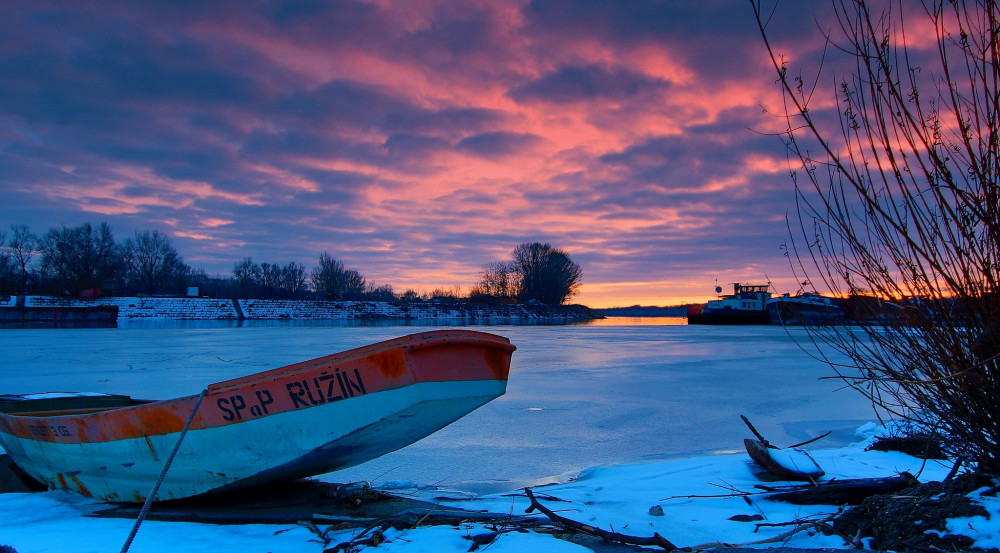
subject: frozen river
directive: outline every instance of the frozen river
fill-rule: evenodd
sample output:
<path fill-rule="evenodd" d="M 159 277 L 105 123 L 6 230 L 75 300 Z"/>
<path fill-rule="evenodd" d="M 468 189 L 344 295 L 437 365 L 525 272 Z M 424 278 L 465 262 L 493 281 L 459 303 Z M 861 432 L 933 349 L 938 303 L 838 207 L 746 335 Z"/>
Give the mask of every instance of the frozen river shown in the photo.
<path fill-rule="evenodd" d="M 568 479 L 584 468 L 741 450 L 743 438 L 752 437 L 738 416 L 744 413 L 767 438 L 779 445 L 790 445 L 831 430 L 833 434 L 819 443 L 834 447 L 853 441 L 855 428 L 875 417 L 870 404 L 835 380 L 819 380 L 833 371 L 798 348 L 792 337 L 805 335 L 803 330 L 764 326 L 721 327 L 684 325 L 680 319 L 610 319 L 592 324 L 565 326 L 477 326 L 468 328 L 507 336 L 518 348 L 513 357 L 507 394 L 417 444 L 354 468 L 324 476 L 330 481 L 401 481 L 480 493 L 509 490 L 526 485 Z M 171 324 L 163 328 L 0 330 L 0 393 L 26 393 L 46 391 L 94 391 L 157 399 L 196 394 L 208 384 L 431 328 L 412 326 L 366 327 L 316 326 L 183 327 Z"/>

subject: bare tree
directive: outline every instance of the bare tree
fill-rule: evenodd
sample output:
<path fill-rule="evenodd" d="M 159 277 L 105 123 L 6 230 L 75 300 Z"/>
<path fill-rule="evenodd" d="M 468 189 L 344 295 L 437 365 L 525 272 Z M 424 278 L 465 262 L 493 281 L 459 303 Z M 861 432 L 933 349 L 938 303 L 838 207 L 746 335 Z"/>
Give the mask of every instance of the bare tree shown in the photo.
<path fill-rule="evenodd" d="M 305 266 L 294 262 L 290 262 L 281 269 L 280 283 L 280 287 L 284 295 L 289 298 L 297 298 L 303 294 L 306 290 L 306 273 Z"/>
<path fill-rule="evenodd" d="M 359 299 L 364 295 L 366 280 L 358 271 L 351 269 L 346 269 L 343 263 L 333 258 L 328 253 L 322 252 L 319 258 L 319 266 L 313 270 L 311 278 L 314 289 L 322 297 L 326 299 Z"/>
<path fill-rule="evenodd" d="M 260 267 L 253 261 L 251 257 L 244 257 L 242 260 L 234 264 L 233 271 L 233 277 L 238 282 L 239 290 L 240 297 L 249 297 L 259 279 Z"/>
<path fill-rule="evenodd" d="M 397 300 L 397 299 L 392 286 L 388 284 L 380 285 L 376 285 L 370 282 L 367 286 L 364 294 L 366 299 L 374 301 L 393 302 Z"/>
<path fill-rule="evenodd" d="M 20 268 L 20 284 L 19 291 L 23 294 L 27 294 L 28 267 L 35 254 L 39 241 L 38 237 L 34 234 L 26 224 L 15 224 L 11 226 L 12 235 L 8 244 L 13 262 Z"/>
<path fill-rule="evenodd" d="M 502 297 L 512 297 L 516 295 L 515 289 L 516 285 L 516 273 L 511 262 L 507 261 L 496 261 L 485 265 L 480 273 L 480 278 L 477 288 L 477 292 L 491 296 Z"/>
<path fill-rule="evenodd" d="M 515 274 L 519 285 L 518 294 L 525 301 L 535 300 L 547 304 L 559 305 L 576 292 L 582 277 L 581 269 L 565 252 L 550 245 L 536 242 L 521 244 L 515 248 L 512 254 L 512 269 Z"/>
<path fill-rule="evenodd" d="M 826 358 L 847 382 L 889 413 L 920 422 L 940 432 L 950 453 L 985 468 L 1000 469 L 1000 296 L 997 291 L 1000 278 L 1000 19 L 996 1 L 930 0 L 923 4 L 896 1 L 834 0 L 835 22 L 820 22 L 820 28 L 834 28 L 821 62 L 805 73 L 790 66 L 774 46 L 780 29 L 768 27 L 774 11 L 753 0 L 753 9 L 785 99 L 783 138 L 792 156 L 797 210 L 789 252 L 798 276 L 840 296 L 863 294 L 904 307 L 880 312 L 877 326 L 813 328 L 824 353 L 830 347 L 839 354 Z M 826 95 L 823 82 L 835 83 Z M 810 59 L 802 51 L 795 60 Z"/>
<path fill-rule="evenodd" d="M 6 241 L 6 233 L 0 229 L 0 293 L 6 293 L 12 286 L 10 283 L 13 271 L 12 256 L 10 252 L 10 248 Z"/>
<path fill-rule="evenodd" d="M 185 273 L 186 268 L 181 257 L 173 246 L 169 236 L 155 230 L 151 231 L 136 232 L 132 237 L 127 239 L 124 245 L 125 259 L 129 278 L 139 290 L 149 294 L 154 294 L 161 290 L 163 286 L 172 280 L 176 280 Z"/>
<path fill-rule="evenodd" d="M 272 298 L 278 296 L 281 292 L 282 270 L 280 265 L 263 262 L 259 264 L 258 270 L 256 275 L 259 288 L 263 297 Z"/>
<path fill-rule="evenodd" d="M 74 295 L 83 291 L 98 288 L 105 288 L 113 283 L 121 267 L 121 258 L 111 230 L 107 223 L 102 223 L 95 228 L 89 222 L 76 227 L 62 227 L 50 229 L 38 244 L 42 259 L 42 268 L 54 290 L 58 292 L 67 292 Z"/>

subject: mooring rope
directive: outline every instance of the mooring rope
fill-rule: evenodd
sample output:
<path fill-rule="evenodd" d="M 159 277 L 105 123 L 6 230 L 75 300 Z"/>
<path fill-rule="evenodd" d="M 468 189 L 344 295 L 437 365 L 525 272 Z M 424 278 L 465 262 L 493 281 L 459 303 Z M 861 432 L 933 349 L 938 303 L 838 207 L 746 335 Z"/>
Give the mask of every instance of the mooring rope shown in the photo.
<path fill-rule="evenodd" d="M 143 505 L 126 541 L 123 546 L 120 553 L 127 553 L 136 535 L 141 524 L 145 518 L 172 462 L 189 428 L 202 401 L 207 393 L 207 389 L 204 389 L 200 394 L 184 426 L 181 431 L 177 440 L 162 469 L 156 482 L 147 497 Z"/>

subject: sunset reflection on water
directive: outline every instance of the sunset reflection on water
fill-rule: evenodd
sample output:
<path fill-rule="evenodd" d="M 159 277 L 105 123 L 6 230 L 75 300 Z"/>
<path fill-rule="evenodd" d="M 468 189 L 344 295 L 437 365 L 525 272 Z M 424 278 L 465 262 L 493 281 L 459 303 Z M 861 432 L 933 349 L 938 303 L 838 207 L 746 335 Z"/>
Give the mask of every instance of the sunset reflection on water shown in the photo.
<path fill-rule="evenodd" d="M 687 325 L 687 318 L 682 316 L 666 317 L 639 317 L 617 316 L 610 316 L 605 318 L 582 322 L 581 324 L 589 326 L 668 326 Z"/>

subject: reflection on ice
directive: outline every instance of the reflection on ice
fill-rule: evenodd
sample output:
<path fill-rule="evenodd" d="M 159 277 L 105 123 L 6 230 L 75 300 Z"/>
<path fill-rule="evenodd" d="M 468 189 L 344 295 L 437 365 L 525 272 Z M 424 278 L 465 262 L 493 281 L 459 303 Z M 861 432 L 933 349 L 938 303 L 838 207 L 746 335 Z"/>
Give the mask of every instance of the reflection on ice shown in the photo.
<path fill-rule="evenodd" d="M 583 321 L 574 324 L 586 326 L 666 326 L 687 325 L 687 317 L 637 317 L 615 316 L 602 319 Z"/>

